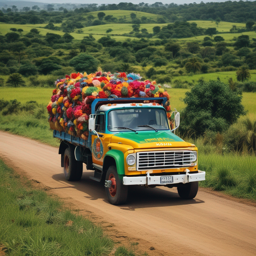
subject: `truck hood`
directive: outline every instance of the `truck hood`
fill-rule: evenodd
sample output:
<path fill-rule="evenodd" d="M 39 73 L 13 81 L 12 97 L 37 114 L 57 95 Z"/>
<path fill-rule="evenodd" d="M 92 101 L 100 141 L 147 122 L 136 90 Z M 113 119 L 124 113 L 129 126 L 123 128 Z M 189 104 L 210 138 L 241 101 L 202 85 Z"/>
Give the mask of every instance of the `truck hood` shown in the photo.
<path fill-rule="evenodd" d="M 195 146 L 190 143 L 187 143 L 177 136 L 170 131 L 157 131 L 159 132 L 151 131 L 139 131 L 138 133 L 132 132 L 124 132 L 116 134 L 111 138 L 111 143 L 119 143 L 129 145 L 133 147 L 134 149 L 153 148 L 161 148 L 172 147 L 176 148 L 183 147 L 181 148 Z"/>

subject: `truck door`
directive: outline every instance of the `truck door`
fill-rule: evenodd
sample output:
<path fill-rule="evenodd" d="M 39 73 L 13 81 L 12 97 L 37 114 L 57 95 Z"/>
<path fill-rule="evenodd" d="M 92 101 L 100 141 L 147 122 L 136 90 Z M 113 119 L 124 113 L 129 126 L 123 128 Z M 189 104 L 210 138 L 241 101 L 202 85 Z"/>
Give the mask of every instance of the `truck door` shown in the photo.
<path fill-rule="evenodd" d="M 92 157 L 93 163 L 100 165 L 104 165 L 103 164 L 104 155 L 106 154 L 107 147 L 105 139 L 106 139 L 105 132 L 105 112 L 98 112 L 96 115 L 95 125 L 95 129 L 99 135 L 99 137 L 96 135 L 92 135 Z"/>

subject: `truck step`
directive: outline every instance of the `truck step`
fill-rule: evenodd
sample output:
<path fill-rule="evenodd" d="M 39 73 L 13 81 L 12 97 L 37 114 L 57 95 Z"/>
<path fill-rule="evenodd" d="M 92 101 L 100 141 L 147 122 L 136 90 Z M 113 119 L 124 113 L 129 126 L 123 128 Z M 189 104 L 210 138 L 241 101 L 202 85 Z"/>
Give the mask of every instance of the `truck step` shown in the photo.
<path fill-rule="evenodd" d="M 98 170 L 95 170 L 94 172 L 94 176 L 92 178 L 92 176 L 89 178 L 95 181 L 100 182 L 102 177 L 103 172 Z"/>
<path fill-rule="evenodd" d="M 92 180 L 97 181 L 95 182 L 100 182 L 101 180 L 101 178 L 97 178 L 92 176 L 88 177 Z"/>

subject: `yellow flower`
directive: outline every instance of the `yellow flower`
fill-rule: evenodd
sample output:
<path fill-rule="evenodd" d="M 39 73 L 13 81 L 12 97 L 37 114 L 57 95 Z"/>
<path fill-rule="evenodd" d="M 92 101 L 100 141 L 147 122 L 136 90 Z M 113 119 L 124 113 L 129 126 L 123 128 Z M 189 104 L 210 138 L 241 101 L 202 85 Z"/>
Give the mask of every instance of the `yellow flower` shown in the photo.
<path fill-rule="evenodd" d="M 128 87 L 130 85 L 126 82 L 124 82 L 121 84 L 125 87 Z"/>

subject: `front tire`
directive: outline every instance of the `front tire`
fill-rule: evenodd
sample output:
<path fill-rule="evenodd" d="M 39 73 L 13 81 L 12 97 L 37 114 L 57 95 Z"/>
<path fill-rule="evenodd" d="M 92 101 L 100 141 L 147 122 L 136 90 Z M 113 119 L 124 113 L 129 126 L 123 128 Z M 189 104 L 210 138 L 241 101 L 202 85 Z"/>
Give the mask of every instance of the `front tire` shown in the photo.
<path fill-rule="evenodd" d="M 197 195 L 198 189 L 198 182 L 190 182 L 192 183 L 183 184 L 177 187 L 178 193 L 180 197 L 180 198 L 185 199 L 192 199 Z"/>
<path fill-rule="evenodd" d="M 81 179 L 83 170 L 83 163 L 79 161 L 76 161 L 75 157 L 74 156 L 74 152 L 73 148 L 69 147 L 68 146 L 65 150 L 64 155 L 64 171 L 65 179 L 68 181 L 78 181 Z"/>
<path fill-rule="evenodd" d="M 122 182 L 117 173 L 116 168 L 115 166 L 110 166 L 106 174 L 106 180 L 111 180 L 112 184 L 111 183 L 111 187 L 107 188 L 106 186 L 105 190 L 109 203 L 116 205 L 122 204 L 126 202 L 128 195 L 128 187 L 123 185 Z"/>

